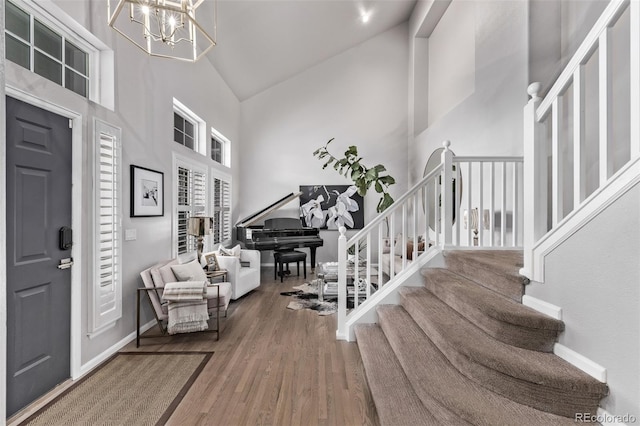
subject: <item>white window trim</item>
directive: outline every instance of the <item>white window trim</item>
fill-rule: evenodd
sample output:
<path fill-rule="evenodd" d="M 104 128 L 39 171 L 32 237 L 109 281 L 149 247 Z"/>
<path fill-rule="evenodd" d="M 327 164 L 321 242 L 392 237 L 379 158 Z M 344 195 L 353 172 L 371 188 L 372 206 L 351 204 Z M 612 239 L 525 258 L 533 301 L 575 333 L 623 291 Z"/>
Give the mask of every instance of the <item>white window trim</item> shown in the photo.
<path fill-rule="evenodd" d="M 194 123 L 194 147 L 193 151 L 205 156 L 207 155 L 206 125 L 205 121 L 203 120 L 196 114 L 177 99 L 173 97 L 173 111 L 188 119 Z M 184 148 L 191 150 L 190 148 L 186 147 Z"/>
<path fill-rule="evenodd" d="M 28 1 L 24 0 L 10 0 L 17 6 L 37 19 L 80 48 L 88 53 L 89 77 L 89 84 L 88 99 L 113 111 L 115 110 L 115 85 L 114 52 L 87 29 L 74 20 L 51 0 Z"/>
<path fill-rule="evenodd" d="M 172 210 L 172 258 L 178 258 L 178 213 L 179 209 L 178 200 L 178 185 L 179 185 L 177 172 L 179 167 L 187 168 L 205 174 L 205 182 L 210 182 L 210 178 L 209 167 L 201 162 L 196 161 L 180 155 L 174 152 L 173 155 L 172 167 L 173 185 Z M 211 198 L 210 190 L 206 190 L 206 195 L 207 199 L 205 202 L 205 214 L 208 215 L 210 210 L 209 202 Z"/>
<path fill-rule="evenodd" d="M 98 119 L 94 119 L 94 150 L 93 189 L 94 193 L 93 198 L 93 225 L 94 229 L 93 236 L 93 278 L 89 287 L 89 337 L 92 338 L 113 327 L 118 319 L 122 318 L 122 256 L 123 246 L 122 231 L 123 209 L 123 186 L 121 129 L 111 125 Z M 116 147 L 116 176 L 117 180 L 116 191 L 118 198 L 117 219 L 115 223 L 116 244 L 119 249 L 116 262 L 120 267 L 113 284 L 112 296 L 114 300 L 113 308 L 103 311 L 101 305 L 104 293 L 99 286 L 100 280 L 100 266 L 97 258 L 100 251 L 100 221 L 99 217 L 100 211 L 100 192 L 99 187 L 101 158 L 100 153 L 101 136 L 114 138 Z"/>

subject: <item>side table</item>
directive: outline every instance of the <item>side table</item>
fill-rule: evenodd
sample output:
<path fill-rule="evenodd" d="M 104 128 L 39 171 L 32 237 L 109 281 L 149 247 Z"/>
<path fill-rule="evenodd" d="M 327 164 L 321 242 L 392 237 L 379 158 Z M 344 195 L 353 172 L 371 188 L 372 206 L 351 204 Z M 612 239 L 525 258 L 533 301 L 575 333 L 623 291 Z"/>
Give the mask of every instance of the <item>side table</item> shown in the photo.
<path fill-rule="evenodd" d="M 227 281 L 228 273 L 229 272 L 225 269 L 219 269 L 221 270 L 209 271 L 205 271 L 205 273 L 210 283 L 213 283 L 213 280 L 217 278 L 222 278 L 221 282 L 223 282 Z"/>

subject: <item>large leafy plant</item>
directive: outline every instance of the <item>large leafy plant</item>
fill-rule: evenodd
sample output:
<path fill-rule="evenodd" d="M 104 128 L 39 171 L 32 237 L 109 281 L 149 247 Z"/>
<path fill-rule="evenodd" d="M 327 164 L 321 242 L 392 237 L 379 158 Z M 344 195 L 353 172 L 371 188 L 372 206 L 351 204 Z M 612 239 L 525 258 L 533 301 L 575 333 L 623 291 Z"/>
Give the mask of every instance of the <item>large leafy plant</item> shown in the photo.
<path fill-rule="evenodd" d="M 384 166 L 380 164 L 370 168 L 366 167 L 362 162 L 362 158 L 358 154 L 358 150 L 356 146 L 351 146 L 345 151 L 344 157 L 339 158 L 331 154 L 328 149 L 329 144 L 335 139 L 332 138 L 322 147 L 313 152 L 313 155 L 319 159 L 325 161 L 323 168 L 324 169 L 331 165 L 340 174 L 351 179 L 356 187 L 358 194 L 364 197 L 369 189 L 373 186 L 376 192 L 382 195 L 377 206 L 377 212 L 381 213 L 395 202 L 388 191 L 389 186 L 395 183 L 395 179 L 391 176 L 387 174 L 382 174 L 387 170 Z"/>

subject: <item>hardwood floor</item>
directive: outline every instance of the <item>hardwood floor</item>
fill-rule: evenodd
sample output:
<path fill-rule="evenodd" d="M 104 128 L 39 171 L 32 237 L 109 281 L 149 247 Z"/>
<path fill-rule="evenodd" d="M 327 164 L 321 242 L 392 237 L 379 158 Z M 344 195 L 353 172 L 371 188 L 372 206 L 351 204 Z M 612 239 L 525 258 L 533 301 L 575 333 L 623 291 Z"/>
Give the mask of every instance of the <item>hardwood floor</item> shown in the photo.
<path fill-rule="evenodd" d="M 231 304 L 227 319 L 221 320 L 222 330 L 220 341 L 211 340 L 214 335 L 203 333 L 153 339 L 143 339 L 140 348 L 135 349 L 135 342 L 125 347 L 122 351 L 167 351 L 200 350 L 215 351 L 214 355 L 175 411 L 167 424 L 174 425 L 378 425 L 378 417 L 365 379 L 357 344 L 335 340 L 336 315 L 320 316 L 315 312 L 307 310 L 292 311 L 286 308 L 291 298 L 278 294 L 304 282 L 303 277 L 291 276 L 283 282 L 273 280 L 273 268 L 262 268 L 261 287 Z"/>

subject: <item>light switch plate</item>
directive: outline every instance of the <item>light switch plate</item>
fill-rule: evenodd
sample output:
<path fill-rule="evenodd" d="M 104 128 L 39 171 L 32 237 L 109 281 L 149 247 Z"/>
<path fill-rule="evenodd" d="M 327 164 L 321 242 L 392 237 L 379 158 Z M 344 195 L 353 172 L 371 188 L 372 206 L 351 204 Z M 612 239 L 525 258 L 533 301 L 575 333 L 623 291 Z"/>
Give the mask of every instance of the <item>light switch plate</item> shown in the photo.
<path fill-rule="evenodd" d="M 125 232 L 125 241 L 132 241 L 137 239 L 137 234 L 136 229 L 126 229 Z"/>

